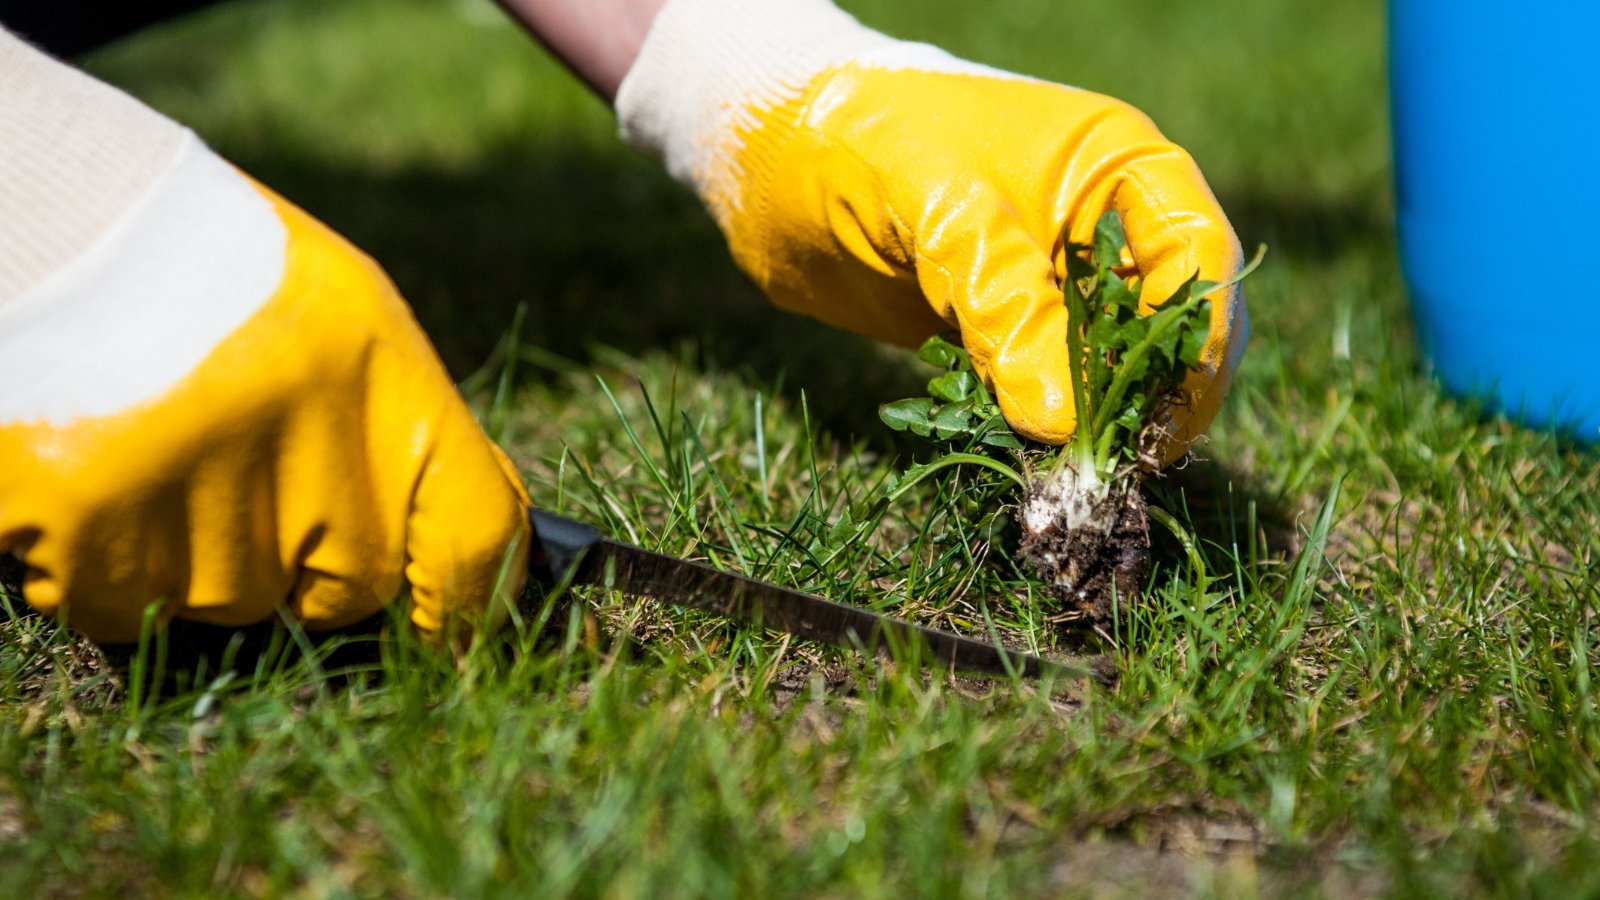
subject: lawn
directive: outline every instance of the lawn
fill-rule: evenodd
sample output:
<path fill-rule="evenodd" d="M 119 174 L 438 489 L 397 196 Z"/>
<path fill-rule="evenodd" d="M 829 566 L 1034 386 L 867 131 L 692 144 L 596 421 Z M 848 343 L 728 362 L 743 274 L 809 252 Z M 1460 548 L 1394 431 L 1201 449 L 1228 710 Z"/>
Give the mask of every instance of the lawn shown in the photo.
<path fill-rule="evenodd" d="M 771 310 L 736 270 L 695 200 L 615 138 L 612 116 L 483 0 L 246 0 L 137 36 L 85 59 L 88 68 L 183 120 L 238 164 L 341 230 L 388 267 L 538 502 L 639 542 L 949 629 L 1001 634 L 1050 655 L 1103 657 L 1117 674 L 1109 685 L 980 683 L 865 665 L 855 656 L 600 592 L 525 609 L 516 626 L 457 661 L 426 653 L 400 632 L 341 675 L 341 657 L 270 655 L 256 668 L 157 696 L 152 647 L 118 680 L 91 649 L 27 616 L 0 622 L 0 877 L 10 895 L 617 896 L 1528 894 L 1563 897 L 1599 894 L 1600 719 L 1591 672 L 1600 634 L 1600 455 L 1441 394 L 1415 349 L 1394 249 L 1380 1 L 948 0 L 844 2 L 868 23 L 984 62 L 1108 92 L 1139 105 L 1198 158 L 1246 245 L 1272 249 L 1247 286 L 1254 334 L 1231 397 L 1195 461 L 1152 487 L 1182 535 L 1163 534 L 1147 602 L 1127 629 L 1102 637 L 1054 620 L 1042 590 L 1008 561 L 1016 534 L 965 474 L 881 507 L 885 480 L 928 451 L 878 423 L 877 404 L 916 393 L 929 372 L 907 355 Z"/>

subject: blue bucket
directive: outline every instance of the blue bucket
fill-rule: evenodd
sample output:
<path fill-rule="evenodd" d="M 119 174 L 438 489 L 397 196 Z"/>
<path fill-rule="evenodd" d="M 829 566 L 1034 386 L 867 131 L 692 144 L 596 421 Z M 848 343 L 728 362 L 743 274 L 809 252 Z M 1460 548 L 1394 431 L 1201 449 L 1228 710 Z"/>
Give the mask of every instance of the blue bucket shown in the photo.
<path fill-rule="evenodd" d="M 1600 0 L 1390 0 L 1390 69 L 1399 238 L 1402 261 L 1423 349 L 1447 390 L 1476 397 L 1531 425 L 1568 431 L 1585 440 L 1600 440 Z"/>

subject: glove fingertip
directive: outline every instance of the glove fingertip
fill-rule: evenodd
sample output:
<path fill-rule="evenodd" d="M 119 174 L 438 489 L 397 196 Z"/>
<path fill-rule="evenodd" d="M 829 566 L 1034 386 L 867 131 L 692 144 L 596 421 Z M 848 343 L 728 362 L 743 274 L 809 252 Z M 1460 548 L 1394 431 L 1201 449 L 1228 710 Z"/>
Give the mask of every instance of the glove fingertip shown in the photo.
<path fill-rule="evenodd" d="M 1070 404 L 1062 405 L 1037 396 L 1028 396 L 1029 392 L 1019 393 L 1009 390 L 997 381 L 995 388 L 997 399 L 1008 423 L 1017 434 L 1029 440 L 1052 445 L 1063 445 L 1075 434 L 1076 418 Z"/>
<path fill-rule="evenodd" d="M 1077 418 L 1072 399 L 1066 347 L 1066 314 L 1055 296 L 1033 297 L 1033 291 L 1019 291 L 1001 308 L 1013 311 L 1013 317 L 1003 323 L 1010 330 L 996 341 L 985 331 L 973 328 L 964 336 L 970 347 L 994 348 L 989 352 L 974 352 L 974 363 L 992 387 L 1007 422 L 1020 435 L 1031 440 L 1054 445 L 1063 444 L 1074 434 Z"/>
<path fill-rule="evenodd" d="M 456 435 L 454 452 L 441 453 L 423 477 L 407 529 L 406 575 L 413 592 L 412 622 L 426 635 L 463 640 L 475 632 L 492 630 L 503 621 L 525 582 L 530 530 L 526 515 L 529 500 L 509 461 L 474 425 L 469 433 Z"/>

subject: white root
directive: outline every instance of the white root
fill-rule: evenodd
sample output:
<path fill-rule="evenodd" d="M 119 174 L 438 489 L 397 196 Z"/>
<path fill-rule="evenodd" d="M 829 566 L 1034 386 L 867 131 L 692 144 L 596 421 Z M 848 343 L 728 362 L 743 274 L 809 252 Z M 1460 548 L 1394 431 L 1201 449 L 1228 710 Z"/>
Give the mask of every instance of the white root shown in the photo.
<path fill-rule="evenodd" d="M 1020 512 L 1020 520 L 1025 531 L 1036 535 L 1051 529 L 1070 531 L 1086 530 L 1108 536 L 1117 520 L 1118 505 L 1109 502 L 1112 483 L 1103 479 L 1092 468 L 1082 474 L 1069 464 L 1048 472 L 1044 477 L 1031 482 L 1026 492 Z"/>

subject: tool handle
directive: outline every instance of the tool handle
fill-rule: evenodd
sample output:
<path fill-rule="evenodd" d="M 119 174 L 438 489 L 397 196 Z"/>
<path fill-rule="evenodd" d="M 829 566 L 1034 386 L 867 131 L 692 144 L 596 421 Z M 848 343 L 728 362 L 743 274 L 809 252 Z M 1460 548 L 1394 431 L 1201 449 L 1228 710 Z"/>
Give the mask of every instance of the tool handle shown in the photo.
<path fill-rule="evenodd" d="M 534 533 L 534 540 L 529 557 L 529 575 L 547 587 L 553 587 L 565 579 L 579 561 L 584 551 L 602 538 L 601 534 L 592 526 L 536 508 L 530 508 L 529 517 Z"/>

